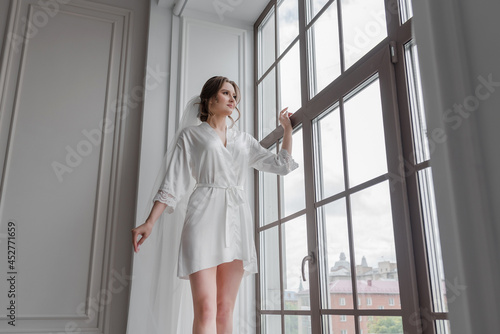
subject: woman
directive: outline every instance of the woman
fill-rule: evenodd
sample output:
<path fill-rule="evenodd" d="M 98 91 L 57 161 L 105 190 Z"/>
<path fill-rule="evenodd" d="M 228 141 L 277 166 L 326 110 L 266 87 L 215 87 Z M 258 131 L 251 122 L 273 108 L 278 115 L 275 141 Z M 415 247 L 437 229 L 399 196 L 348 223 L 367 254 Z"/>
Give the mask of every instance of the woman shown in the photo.
<path fill-rule="evenodd" d="M 181 129 L 162 185 L 153 200 L 154 204 L 145 223 L 132 230 L 134 251 L 138 252 L 140 246 L 150 235 L 154 225 L 164 210 L 171 213 L 175 210 L 177 202 L 190 190 L 189 185 L 193 177 L 197 182 L 190 194 L 183 226 L 178 259 L 177 277 L 190 280 L 194 313 L 193 333 L 232 333 L 232 316 L 236 298 L 242 277 L 257 272 L 257 263 L 250 209 L 243 190 L 248 166 L 264 171 L 285 175 L 297 167 L 290 154 L 292 147 L 292 127 L 286 108 L 280 112 L 279 119 L 284 131 L 281 152 L 275 154 L 265 149 L 251 136 L 232 128 L 234 122 L 231 115 L 235 109 L 240 113 L 236 106 L 240 100 L 240 92 L 236 83 L 218 75 L 209 79 L 204 85 L 200 95 L 199 116 L 201 124 Z M 226 123 L 228 117 L 233 121 L 229 129 Z"/>

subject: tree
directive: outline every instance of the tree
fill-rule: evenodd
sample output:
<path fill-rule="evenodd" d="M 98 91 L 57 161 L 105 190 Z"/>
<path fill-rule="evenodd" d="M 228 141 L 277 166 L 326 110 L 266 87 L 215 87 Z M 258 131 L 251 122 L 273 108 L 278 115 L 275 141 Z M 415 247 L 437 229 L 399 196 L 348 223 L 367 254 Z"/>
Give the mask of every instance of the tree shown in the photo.
<path fill-rule="evenodd" d="M 402 320 L 401 317 L 376 317 L 373 321 L 368 324 L 368 334 L 402 334 L 403 332 Z"/>

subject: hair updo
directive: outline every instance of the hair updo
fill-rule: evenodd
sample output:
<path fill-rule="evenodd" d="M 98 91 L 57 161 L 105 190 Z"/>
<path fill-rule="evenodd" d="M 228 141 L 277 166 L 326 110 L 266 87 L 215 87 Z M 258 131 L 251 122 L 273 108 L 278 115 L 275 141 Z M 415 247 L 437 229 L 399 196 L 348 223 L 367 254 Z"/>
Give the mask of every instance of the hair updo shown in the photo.
<path fill-rule="evenodd" d="M 211 97 L 217 99 L 217 95 L 219 91 L 222 87 L 225 82 L 230 83 L 234 88 L 236 97 L 235 102 L 235 108 L 238 112 L 238 116 L 235 121 L 231 116 L 227 116 L 232 120 L 232 127 L 239 118 L 240 118 L 241 114 L 239 110 L 236 105 L 239 103 L 241 97 L 240 94 L 240 90 L 238 86 L 235 82 L 230 80 L 226 77 L 222 76 L 214 76 L 206 81 L 204 85 L 200 94 L 200 110 L 198 116 L 202 122 L 206 122 L 211 113 L 209 109 L 209 104 Z"/>

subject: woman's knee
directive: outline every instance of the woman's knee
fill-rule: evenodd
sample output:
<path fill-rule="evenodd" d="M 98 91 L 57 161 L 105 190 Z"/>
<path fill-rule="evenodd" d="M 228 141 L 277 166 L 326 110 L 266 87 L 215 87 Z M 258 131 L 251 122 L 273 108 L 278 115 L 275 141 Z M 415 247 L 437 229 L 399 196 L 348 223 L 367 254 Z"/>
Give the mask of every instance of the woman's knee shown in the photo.
<path fill-rule="evenodd" d="M 219 301 L 217 304 L 217 314 L 216 318 L 218 323 L 222 323 L 227 322 L 231 320 L 232 321 L 234 307 L 233 304 L 229 301 Z"/>
<path fill-rule="evenodd" d="M 217 310 L 216 295 L 216 267 L 204 269 L 190 275 L 191 287 L 193 299 L 193 307 L 195 319 L 197 322 L 206 323 L 215 322 Z"/>
<path fill-rule="evenodd" d="M 216 306 L 211 300 L 205 299 L 198 302 L 197 302 L 194 308 L 195 315 L 194 313 L 194 315 L 197 320 L 203 323 L 208 323 L 212 322 L 216 320 L 217 311 Z"/>

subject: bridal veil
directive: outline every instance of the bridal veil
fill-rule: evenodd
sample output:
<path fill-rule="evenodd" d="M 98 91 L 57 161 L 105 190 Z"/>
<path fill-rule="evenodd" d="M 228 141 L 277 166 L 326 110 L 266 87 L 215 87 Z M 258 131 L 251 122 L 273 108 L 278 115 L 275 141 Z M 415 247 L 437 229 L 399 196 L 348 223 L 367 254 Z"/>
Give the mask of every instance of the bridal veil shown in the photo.
<path fill-rule="evenodd" d="M 173 213 L 163 212 L 155 224 L 151 234 L 141 246 L 139 252 L 134 254 L 132 269 L 132 282 L 130 294 L 127 334 L 183 334 L 191 332 L 193 319 L 192 300 L 189 280 L 182 280 L 177 277 L 177 265 L 181 234 L 189 196 L 195 184 L 194 178 L 189 186 L 190 191 L 179 201 Z M 146 208 L 140 219 L 134 226 L 138 226 L 145 222 L 153 206 L 153 199 L 162 183 L 174 148 L 179 134 L 184 128 L 202 123 L 198 117 L 200 97 L 196 95 L 188 102 L 184 111 L 176 134 L 165 153 L 161 164 L 155 178 L 154 185 L 147 199 Z"/>

